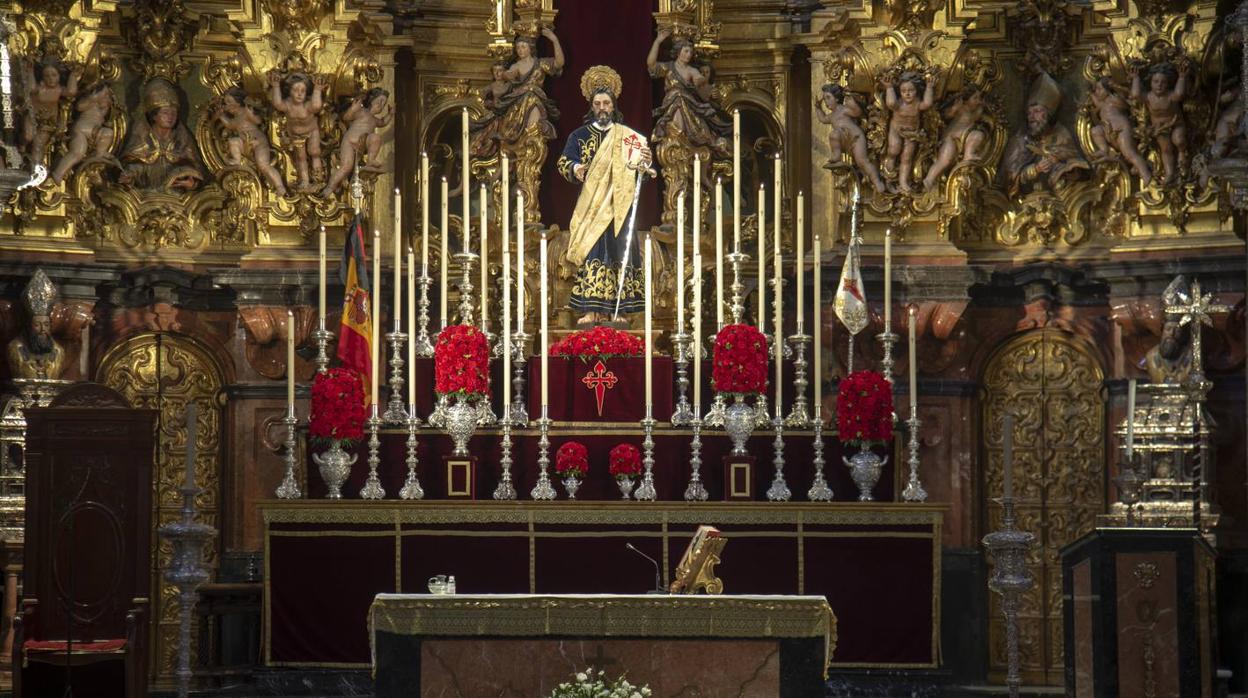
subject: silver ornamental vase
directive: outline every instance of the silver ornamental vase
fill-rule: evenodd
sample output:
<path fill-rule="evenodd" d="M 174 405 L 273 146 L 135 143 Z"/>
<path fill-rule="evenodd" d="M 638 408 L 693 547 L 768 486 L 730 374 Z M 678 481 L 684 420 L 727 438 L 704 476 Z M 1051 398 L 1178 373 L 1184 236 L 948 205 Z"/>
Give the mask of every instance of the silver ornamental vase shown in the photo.
<path fill-rule="evenodd" d="M 632 490 L 633 490 L 635 482 L 633 477 L 617 477 L 616 480 L 618 486 L 622 494 L 622 499 L 627 500 L 631 499 Z"/>
<path fill-rule="evenodd" d="M 733 455 L 748 455 L 745 445 L 753 430 L 756 422 L 755 409 L 746 404 L 744 396 L 740 394 L 736 394 L 732 405 L 725 408 L 724 423 L 724 428 L 733 442 Z"/>
<path fill-rule="evenodd" d="M 352 467 L 358 458 L 357 454 L 349 454 L 343 450 L 340 441 L 335 440 L 331 444 L 330 449 L 322 454 L 315 453 L 311 456 L 319 469 L 320 475 L 328 487 L 327 499 L 342 499 L 341 488 L 348 478 Z"/>
<path fill-rule="evenodd" d="M 867 444 L 861 444 L 859 452 L 847 459 L 842 457 L 843 462 L 851 470 L 851 477 L 860 491 L 859 501 L 873 501 L 872 491 L 878 482 L 883 468 L 887 461 L 887 456 L 882 458 L 871 450 Z"/>
<path fill-rule="evenodd" d="M 564 476 L 562 482 L 568 494 L 569 499 L 575 499 L 577 490 L 579 489 L 580 483 L 580 479 L 574 475 Z"/>
<path fill-rule="evenodd" d="M 447 408 L 445 412 L 445 429 L 454 441 L 454 447 L 453 456 L 468 456 L 467 444 L 475 431 L 480 413 L 478 407 L 461 397 L 456 399 Z"/>

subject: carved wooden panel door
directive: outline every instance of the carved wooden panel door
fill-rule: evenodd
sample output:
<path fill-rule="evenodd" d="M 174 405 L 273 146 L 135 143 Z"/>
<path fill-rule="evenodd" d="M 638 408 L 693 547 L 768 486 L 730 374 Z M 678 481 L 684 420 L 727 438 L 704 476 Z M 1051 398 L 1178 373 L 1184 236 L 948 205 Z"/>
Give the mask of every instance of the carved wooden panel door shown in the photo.
<path fill-rule="evenodd" d="M 1067 334 L 1047 328 L 1017 336 L 998 349 L 985 370 L 983 508 L 986 533 L 999 527 L 1003 511 L 995 499 L 1001 496 L 1003 485 L 1003 417 L 1014 413 L 1013 487 L 1019 526 L 1037 536 L 1027 564 L 1037 584 L 1023 599 L 1019 620 L 1021 661 L 1024 683 L 1063 684 L 1063 619 L 1060 549 L 1090 531 L 1104 506 L 1104 428 L 1103 373 L 1095 358 Z M 998 597 L 990 592 L 989 660 L 992 679 L 1003 682 L 1006 668 L 1005 630 Z"/>
<path fill-rule="evenodd" d="M 193 401 L 198 408 L 197 452 L 195 466 L 196 485 L 203 489 L 197 497 L 197 521 L 219 529 L 220 455 L 223 373 L 209 350 L 196 340 L 182 335 L 149 333 L 133 337 L 109 350 L 98 371 L 99 381 L 123 394 L 134 406 L 159 410 L 157 460 L 153 478 L 153 521 L 155 527 L 180 519 L 182 496 L 180 490 L 185 478 L 185 457 L 188 434 L 185 419 L 187 405 Z M 152 590 L 152 675 L 158 686 L 169 685 L 175 676 L 179 625 L 179 606 L 176 588 L 166 583 L 163 576 L 172 554 L 171 546 L 158 538 L 154 527 L 151 537 L 154 549 Z M 212 568 L 218 564 L 217 540 L 209 541 L 205 559 Z"/>

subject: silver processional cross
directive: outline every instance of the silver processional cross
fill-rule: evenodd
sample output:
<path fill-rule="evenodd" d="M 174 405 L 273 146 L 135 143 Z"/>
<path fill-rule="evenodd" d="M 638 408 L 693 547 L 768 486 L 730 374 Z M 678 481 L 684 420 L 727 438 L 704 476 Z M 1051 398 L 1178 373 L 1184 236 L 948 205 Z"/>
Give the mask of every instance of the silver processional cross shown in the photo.
<path fill-rule="evenodd" d="M 1203 294 L 1198 279 L 1194 279 L 1190 288 L 1190 292 L 1186 292 L 1181 289 L 1176 290 L 1173 296 L 1164 299 L 1164 312 L 1166 316 L 1178 318 L 1180 326 L 1191 325 L 1193 357 L 1192 370 L 1193 376 L 1200 380 L 1204 380 L 1202 353 L 1202 325 L 1212 327 L 1213 323 L 1210 314 L 1230 312 L 1231 308 L 1225 305 L 1214 303 L 1212 293 Z"/>

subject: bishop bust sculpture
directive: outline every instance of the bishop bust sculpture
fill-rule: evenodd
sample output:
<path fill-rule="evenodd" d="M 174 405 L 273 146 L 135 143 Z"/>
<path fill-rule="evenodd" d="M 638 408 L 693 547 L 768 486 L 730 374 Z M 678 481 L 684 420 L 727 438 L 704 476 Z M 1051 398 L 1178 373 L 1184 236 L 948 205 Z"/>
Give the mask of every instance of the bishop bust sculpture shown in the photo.
<path fill-rule="evenodd" d="M 65 351 L 52 335 L 51 313 L 57 294 L 56 288 L 42 269 L 38 269 L 24 290 L 23 299 L 30 321 L 25 332 L 8 343 L 6 356 L 12 376 L 16 379 L 56 380 L 60 378 L 66 367 Z"/>

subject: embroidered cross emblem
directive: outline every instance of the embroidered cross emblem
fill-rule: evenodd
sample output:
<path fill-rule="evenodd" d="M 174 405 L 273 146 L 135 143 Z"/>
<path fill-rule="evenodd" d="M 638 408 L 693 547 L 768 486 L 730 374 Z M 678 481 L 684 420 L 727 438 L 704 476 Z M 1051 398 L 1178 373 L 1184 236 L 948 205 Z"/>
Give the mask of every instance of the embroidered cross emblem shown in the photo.
<path fill-rule="evenodd" d="M 845 278 L 843 285 L 844 290 L 846 291 L 856 299 L 863 302 L 863 298 L 857 287 L 855 279 L 849 278 Z"/>
<path fill-rule="evenodd" d="M 599 360 L 595 364 L 592 371 L 588 372 L 582 379 L 584 385 L 595 392 L 597 403 L 597 413 L 600 418 L 603 413 L 603 406 L 606 390 L 613 388 L 619 380 L 613 371 L 607 371 L 603 362 Z"/>

